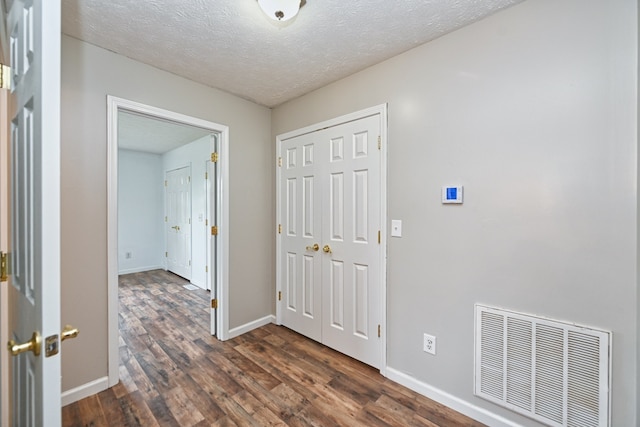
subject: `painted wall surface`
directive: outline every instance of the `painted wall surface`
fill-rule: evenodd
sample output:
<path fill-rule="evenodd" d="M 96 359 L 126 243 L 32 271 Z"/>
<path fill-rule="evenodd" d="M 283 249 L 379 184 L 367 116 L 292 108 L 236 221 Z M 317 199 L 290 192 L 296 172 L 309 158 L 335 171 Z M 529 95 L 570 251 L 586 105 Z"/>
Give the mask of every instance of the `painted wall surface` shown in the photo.
<path fill-rule="evenodd" d="M 164 264 L 163 213 L 163 180 L 162 157 L 158 154 L 119 149 L 118 154 L 118 260 L 119 274 L 123 274 L 162 268 Z"/>
<path fill-rule="evenodd" d="M 165 153 L 162 157 L 162 165 L 163 175 L 172 170 L 187 166 L 191 167 L 191 212 L 192 226 L 191 230 L 192 262 L 192 273 L 190 282 L 206 290 L 207 243 L 207 227 L 205 223 L 207 211 L 206 206 L 207 202 L 205 173 L 207 160 L 210 156 L 211 150 L 211 136 L 206 136 L 183 146 Z M 166 237 L 163 227 L 162 236 Z"/>
<path fill-rule="evenodd" d="M 107 95 L 112 95 L 226 125 L 230 127 L 230 187 L 229 191 L 230 227 L 229 281 L 230 327 L 236 327 L 272 313 L 275 270 L 272 260 L 263 254 L 273 253 L 275 210 L 266 209 L 273 204 L 273 146 L 271 142 L 271 110 L 214 89 L 187 80 L 63 35 L 62 40 L 61 218 L 62 286 L 61 322 L 75 325 L 82 331 L 79 338 L 65 343 L 62 361 L 62 389 L 66 391 L 107 376 L 107 332 Z M 251 268 L 246 268 L 247 260 L 251 260 Z"/>
<path fill-rule="evenodd" d="M 637 253 L 637 91 L 638 18 L 636 1 L 537 0 L 525 2 L 276 108 L 272 122 L 273 136 L 381 103 L 388 103 L 388 218 L 403 220 L 403 238 L 389 238 L 387 298 L 387 365 L 459 399 L 528 426 L 540 425 L 473 396 L 474 303 L 482 303 L 614 331 L 612 400 L 613 426 L 638 426 L 637 361 L 638 314 Z M 465 186 L 465 201 L 462 206 L 441 205 L 441 186 L 457 184 Z M 435 357 L 422 352 L 423 332 L 437 336 L 438 352 Z"/>

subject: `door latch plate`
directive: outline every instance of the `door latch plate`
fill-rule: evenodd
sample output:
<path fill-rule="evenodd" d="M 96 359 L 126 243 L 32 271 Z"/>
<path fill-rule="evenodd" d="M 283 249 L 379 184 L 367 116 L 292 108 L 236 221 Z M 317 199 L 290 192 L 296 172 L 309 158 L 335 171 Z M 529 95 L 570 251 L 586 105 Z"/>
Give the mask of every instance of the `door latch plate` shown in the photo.
<path fill-rule="evenodd" d="M 50 357 L 55 355 L 58 354 L 59 350 L 59 336 L 57 335 L 53 335 L 48 337 L 45 339 L 45 357 Z"/>

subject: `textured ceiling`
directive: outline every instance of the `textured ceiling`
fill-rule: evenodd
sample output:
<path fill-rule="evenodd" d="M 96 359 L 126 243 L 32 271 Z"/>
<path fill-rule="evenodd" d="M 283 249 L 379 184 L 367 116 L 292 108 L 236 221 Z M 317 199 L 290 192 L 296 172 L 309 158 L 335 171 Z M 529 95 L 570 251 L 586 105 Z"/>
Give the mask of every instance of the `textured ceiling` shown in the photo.
<path fill-rule="evenodd" d="M 226 91 L 265 106 L 272 107 L 321 87 L 473 22 L 523 0 L 307 0 L 297 17 L 282 26 L 264 16 L 255 0 L 62 0 L 62 30 L 68 35 L 206 85 Z"/>
<path fill-rule="evenodd" d="M 118 148 L 161 154 L 193 141 L 194 141 L 212 133 L 210 130 L 201 129 L 196 127 L 158 119 L 133 113 L 123 112 L 118 112 Z"/>

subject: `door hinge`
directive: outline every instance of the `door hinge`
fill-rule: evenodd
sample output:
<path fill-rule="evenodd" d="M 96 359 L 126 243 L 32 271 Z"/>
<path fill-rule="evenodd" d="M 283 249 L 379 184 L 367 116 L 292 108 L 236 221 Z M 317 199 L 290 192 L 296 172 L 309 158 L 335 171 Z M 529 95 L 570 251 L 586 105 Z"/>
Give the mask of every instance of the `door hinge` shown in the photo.
<path fill-rule="evenodd" d="M 280 223 L 278 226 L 278 233 L 281 234 L 282 232 L 282 226 Z"/>
<path fill-rule="evenodd" d="M 211 229 L 211 235 L 217 236 L 218 234 L 218 227 L 216 226 L 212 226 Z"/>
<path fill-rule="evenodd" d="M 219 158 L 219 156 L 217 152 L 213 152 L 212 154 L 211 152 L 211 162 L 216 163 L 218 162 Z"/>
<path fill-rule="evenodd" d="M 208 266 L 205 266 L 205 272 L 208 272 Z"/>
<path fill-rule="evenodd" d="M 168 183 L 166 179 L 164 182 L 164 186 L 167 187 L 168 185 Z"/>
<path fill-rule="evenodd" d="M 8 281 L 8 254 L 3 252 L 0 252 L 0 282 L 4 282 Z"/>
<path fill-rule="evenodd" d="M 189 266 L 191 266 L 191 260 L 189 260 Z"/>
<path fill-rule="evenodd" d="M 190 183 L 191 179 L 190 180 L 190 175 L 188 178 L 188 182 Z"/>
<path fill-rule="evenodd" d="M 281 167 L 282 167 L 282 157 L 279 157 L 278 160 L 278 166 Z"/>
<path fill-rule="evenodd" d="M 189 224 L 191 224 L 191 218 L 189 218 L 188 221 Z"/>
<path fill-rule="evenodd" d="M 168 252 L 165 252 L 165 257 L 168 257 Z"/>
<path fill-rule="evenodd" d="M 218 308 L 218 303 L 217 299 L 212 299 L 211 302 L 211 308 L 216 309 Z"/>
<path fill-rule="evenodd" d="M 205 226 L 208 226 L 208 219 L 205 219 Z"/>
<path fill-rule="evenodd" d="M 382 149 L 381 148 L 381 136 L 378 136 L 378 150 Z"/>
<path fill-rule="evenodd" d="M 0 64 L 0 88 L 5 89 L 11 89 L 11 69 L 8 65 Z"/>
<path fill-rule="evenodd" d="M 166 215 L 165 217 L 165 222 L 169 221 L 168 220 L 168 218 Z"/>
<path fill-rule="evenodd" d="M 378 230 L 378 242 L 380 245 L 381 241 L 381 232 L 382 231 Z"/>
<path fill-rule="evenodd" d="M 381 337 L 381 325 L 378 325 L 378 337 Z"/>
<path fill-rule="evenodd" d="M 278 300 L 281 301 L 282 299 L 282 293 L 280 290 L 278 293 Z"/>
<path fill-rule="evenodd" d="M 208 172 L 205 172 L 205 180 L 209 179 L 208 178 Z"/>

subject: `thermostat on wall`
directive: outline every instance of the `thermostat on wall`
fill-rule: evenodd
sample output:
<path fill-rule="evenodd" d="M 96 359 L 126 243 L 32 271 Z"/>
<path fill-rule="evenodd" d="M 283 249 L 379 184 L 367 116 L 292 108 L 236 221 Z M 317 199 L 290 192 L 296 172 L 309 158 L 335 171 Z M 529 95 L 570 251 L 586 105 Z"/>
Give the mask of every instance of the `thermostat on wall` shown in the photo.
<path fill-rule="evenodd" d="M 442 189 L 442 204 L 463 204 L 463 186 L 443 186 Z"/>

